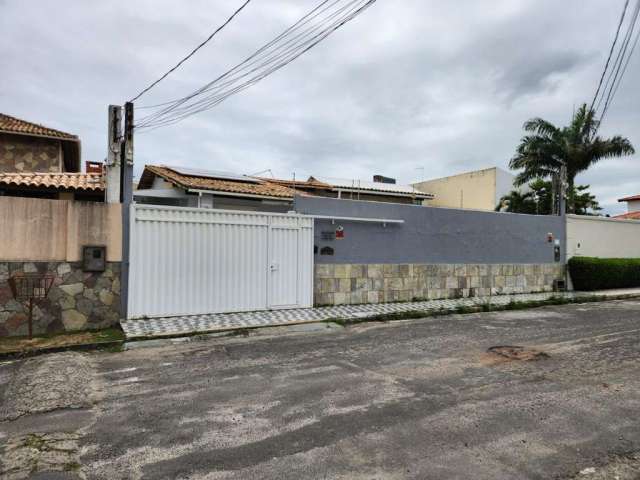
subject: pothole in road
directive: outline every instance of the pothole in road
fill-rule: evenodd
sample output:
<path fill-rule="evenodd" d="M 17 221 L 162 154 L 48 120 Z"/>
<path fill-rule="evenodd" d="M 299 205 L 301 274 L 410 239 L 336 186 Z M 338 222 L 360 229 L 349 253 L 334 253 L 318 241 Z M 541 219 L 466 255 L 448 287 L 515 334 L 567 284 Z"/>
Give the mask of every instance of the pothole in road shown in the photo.
<path fill-rule="evenodd" d="M 522 361 L 537 361 L 551 358 L 548 354 L 539 350 L 522 346 L 512 346 L 507 345 L 503 346 L 494 346 L 489 348 L 487 352 L 505 360 Z"/>

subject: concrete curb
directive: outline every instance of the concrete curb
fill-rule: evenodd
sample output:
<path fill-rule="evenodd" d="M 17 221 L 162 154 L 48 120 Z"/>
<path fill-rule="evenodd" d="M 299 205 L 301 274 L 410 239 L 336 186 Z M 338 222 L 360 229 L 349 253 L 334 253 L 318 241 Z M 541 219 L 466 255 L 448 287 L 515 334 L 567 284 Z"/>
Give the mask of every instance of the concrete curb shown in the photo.
<path fill-rule="evenodd" d="M 325 321 L 311 320 L 282 325 L 256 326 L 237 328 L 230 328 L 222 330 L 210 330 L 185 333 L 166 334 L 161 336 L 135 337 L 125 340 L 124 349 L 139 348 L 135 345 L 157 346 L 218 338 L 250 337 L 252 332 L 264 332 L 268 334 L 271 331 L 278 329 L 288 330 L 292 333 L 306 333 L 299 327 L 311 327 L 315 325 L 323 325 L 323 330 L 327 331 L 333 328 L 337 328 L 342 329 L 343 327 L 337 323 L 329 320 Z M 307 334 L 315 330 L 307 330 Z"/>

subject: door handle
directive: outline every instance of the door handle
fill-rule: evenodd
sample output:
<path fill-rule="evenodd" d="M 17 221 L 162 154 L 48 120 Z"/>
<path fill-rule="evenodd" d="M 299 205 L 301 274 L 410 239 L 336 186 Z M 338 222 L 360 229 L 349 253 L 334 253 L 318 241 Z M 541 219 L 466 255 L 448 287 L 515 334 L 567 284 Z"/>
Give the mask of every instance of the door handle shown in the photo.
<path fill-rule="evenodd" d="M 272 264 L 270 265 L 270 269 L 273 273 L 273 271 L 277 271 L 278 269 L 278 264 Z"/>

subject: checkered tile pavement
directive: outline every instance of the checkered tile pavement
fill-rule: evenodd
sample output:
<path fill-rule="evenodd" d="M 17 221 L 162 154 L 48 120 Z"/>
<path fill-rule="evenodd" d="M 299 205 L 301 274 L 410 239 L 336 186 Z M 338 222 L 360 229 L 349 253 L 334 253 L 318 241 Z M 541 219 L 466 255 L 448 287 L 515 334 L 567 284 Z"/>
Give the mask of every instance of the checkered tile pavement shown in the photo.
<path fill-rule="evenodd" d="M 322 321 L 337 318 L 347 320 L 386 314 L 412 311 L 443 310 L 452 311 L 462 306 L 481 305 L 488 302 L 494 305 L 505 305 L 512 301 L 541 301 L 560 295 L 571 298 L 595 294 L 601 296 L 640 295 L 640 289 L 635 290 L 619 290 L 600 292 L 580 293 L 581 292 L 525 294 L 438 300 L 398 303 L 332 306 L 327 307 L 221 314 L 212 314 L 126 320 L 121 323 L 127 338 L 175 336 L 196 333 L 212 332 L 248 328 L 278 326 Z"/>

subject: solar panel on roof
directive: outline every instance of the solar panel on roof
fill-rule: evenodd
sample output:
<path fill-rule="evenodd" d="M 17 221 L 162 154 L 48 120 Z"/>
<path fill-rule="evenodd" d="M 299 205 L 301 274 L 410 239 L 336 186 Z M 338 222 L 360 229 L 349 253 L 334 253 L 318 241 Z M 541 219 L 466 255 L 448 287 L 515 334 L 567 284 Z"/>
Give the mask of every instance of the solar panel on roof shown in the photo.
<path fill-rule="evenodd" d="M 420 195 L 424 195 L 424 193 L 417 190 L 413 187 L 409 185 L 393 184 L 367 181 L 354 179 L 355 180 L 340 179 L 328 177 L 315 177 L 319 180 L 338 188 L 345 188 L 357 190 L 366 190 L 384 192 L 388 192 Z"/>
<path fill-rule="evenodd" d="M 216 171 L 201 169 L 197 169 L 179 166 L 177 167 L 167 166 L 165 167 L 183 175 L 217 179 L 235 181 L 239 181 L 253 183 L 261 183 L 259 180 L 243 175 L 220 171 Z"/>

